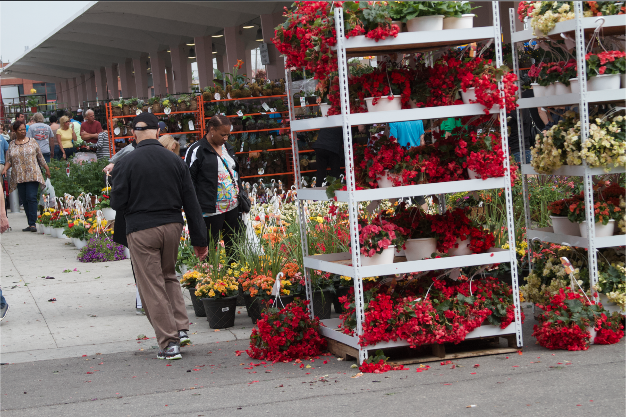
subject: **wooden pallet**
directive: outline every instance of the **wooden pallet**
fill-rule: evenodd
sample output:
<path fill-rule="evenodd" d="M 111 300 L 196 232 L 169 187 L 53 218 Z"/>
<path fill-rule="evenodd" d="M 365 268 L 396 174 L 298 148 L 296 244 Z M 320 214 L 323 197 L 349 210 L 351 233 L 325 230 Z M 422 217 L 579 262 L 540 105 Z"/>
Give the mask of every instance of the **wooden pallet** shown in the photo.
<path fill-rule="evenodd" d="M 388 362 L 391 365 L 403 365 L 482 356 L 511 353 L 515 353 L 523 348 L 517 348 L 516 334 L 503 336 L 469 340 L 456 344 L 437 344 L 421 346 L 414 349 L 407 347 L 402 347 L 383 349 L 385 355 L 390 358 Z M 327 339 L 328 343 L 328 349 L 332 354 L 345 360 L 358 360 L 359 354 L 357 349 L 335 340 Z M 505 339 L 507 347 L 502 346 L 500 339 Z M 367 351 L 372 354 L 376 349 L 376 348 Z"/>

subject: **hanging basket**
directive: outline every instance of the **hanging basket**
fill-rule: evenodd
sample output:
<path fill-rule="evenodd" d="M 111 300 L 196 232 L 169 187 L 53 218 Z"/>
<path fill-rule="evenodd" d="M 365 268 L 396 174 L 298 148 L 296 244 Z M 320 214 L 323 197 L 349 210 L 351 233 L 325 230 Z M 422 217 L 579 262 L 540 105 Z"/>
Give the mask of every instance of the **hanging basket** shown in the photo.
<path fill-rule="evenodd" d="M 152 104 L 152 112 L 153 114 L 158 113 L 162 113 L 162 108 L 161 103 L 156 103 Z"/>
<path fill-rule="evenodd" d="M 204 307 L 204 303 L 195 295 L 195 288 L 189 288 L 188 291 L 189 291 L 194 311 L 196 317 L 206 317 L 206 311 Z"/>
<path fill-rule="evenodd" d="M 123 115 L 130 115 L 130 106 L 128 105 L 123 105 L 122 110 Z"/>
<path fill-rule="evenodd" d="M 235 296 L 217 299 L 211 298 L 202 298 L 201 300 L 205 308 L 207 319 L 209 322 L 209 327 L 215 329 L 221 329 L 235 326 L 234 325 L 236 310 L 236 304 L 237 296 Z"/>
<path fill-rule="evenodd" d="M 190 105 L 188 107 L 189 110 L 192 111 L 196 111 L 198 107 L 197 100 L 194 98 L 195 99 L 191 100 Z"/>
<path fill-rule="evenodd" d="M 122 114 L 122 108 L 115 106 L 116 107 L 112 107 L 112 112 L 113 116 L 121 116 Z"/>

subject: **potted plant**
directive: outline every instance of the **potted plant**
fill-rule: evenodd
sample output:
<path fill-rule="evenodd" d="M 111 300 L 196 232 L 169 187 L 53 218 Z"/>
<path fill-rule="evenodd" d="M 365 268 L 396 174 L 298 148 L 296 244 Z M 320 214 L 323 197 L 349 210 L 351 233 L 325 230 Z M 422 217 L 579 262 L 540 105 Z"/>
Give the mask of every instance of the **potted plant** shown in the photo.
<path fill-rule="evenodd" d="M 578 223 L 571 221 L 568 217 L 571 205 L 581 200 L 579 196 L 574 197 L 558 200 L 552 202 L 548 204 L 547 208 L 551 215 L 550 216 L 552 223 L 554 233 L 575 236 L 580 236 L 580 229 Z"/>
<path fill-rule="evenodd" d="M 372 144 L 364 149 L 364 158 L 360 163 L 360 167 L 367 176 L 367 180 L 370 186 L 384 188 L 395 186 L 402 185 L 402 173 L 406 157 L 406 153 L 394 137 L 387 137 L 381 134 Z"/>
<path fill-rule="evenodd" d="M 615 221 L 622 215 L 622 211 L 620 207 L 605 201 L 594 201 L 594 213 L 595 231 L 596 237 L 613 236 L 615 229 Z M 580 232 L 580 236 L 587 238 L 588 233 L 585 209 L 585 200 L 579 200 L 569 205 L 568 220 L 579 224 Z"/>
<path fill-rule="evenodd" d="M 586 71 L 588 83 L 588 91 L 612 90 L 619 89 L 621 76 L 626 73 L 626 53 L 620 51 L 614 50 L 595 54 L 589 53 L 585 56 L 586 60 Z"/>
<path fill-rule="evenodd" d="M 199 262 L 199 260 L 195 254 L 193 248 L 189 243 L 188 239 L 181 239 L 179 244 L 178 251 L 177 260 L 175 268 L 177 272 L 184 275 L 187 271 L 195 267 Z"/>
<path fill-rule="evenodd" d="M 406 22 L 407 32 L 442 30 L 445 13 L 449 13 L 447 2 L 439 1 L 411 1 L 409 2 L 393 2 L 389 11 L 390 16 L 395 21 L 399 21 Z"/>
<path fill-rule="evenodd" d="M 468 1 L 455 1 L 453 2 L 444 2 L 446 3 L 444 11 L 445 16 L 443 20 L 443 29 L 462 29 L 473 28 L 473 19 L 476 15 L 471 12 L 480 6 L 476 7 L 472 7 L 472 3 Z"/>
<path fill-rule="evenodd" d="M 407 261 L 414 261 L 432 257 L 433 254 L 437 253 L 437 239 L 438 235 L 432 230 L 431 223 L 431 216 L 423 211 L 420 207 L 413 207 L 409 209 L 405 209 L 405 204 L 401 203 L 398 207 L 396 214 L 390 219 L 404 231 L 406 241 L 404 245 L 405 253 Z"/>
<path fill-rule="evenodd" d="M 232 269 L 224 263 L 219 251 L 213 250 L 203 262 L 203 267 L 207 272 L 206 276 L 197 283 L 195 295 L 200 298 L 204 306 L 209 326 L 214 329 L 220 329 L 234 326 L 236 312 L 237 296 L 239 287 L 236 280 L 229 272 L 232 274 Z"/>
<path fill-rule="evenodd" d="M 27 104 L 28 108 L 29 106 L 32 113 L 36 113 L 38 110 L 39 101 L 37 98 L 33 97 L 29 99 L 28 98 Z"/>
<path fill-rule="evenodd" d="M 396 245 L 401 247 L 404 243 L 403 231 L 399 227 L 392 223 L 385 220 L 377 220 L 372 223 L 359 219 L 359 238 L 362 266 L 389 264 L 393 263 L 395 249 Z"/>
<path fill-rule="evenodd" d="M 110 236 L 104 233 L 100 233 L 99 235 L 92 235 L 92 236 L 86 246 L 81 249 L 78 255 L 78 260 L 85 263 L 104 262 L 122 260 L 126 259 L 126 256 L 124 252 L 124 246 L 116 243 L 111 240 Z"/>
<path fill-rule="evenodd" d="M 111 104 L 112 115 L 115 116 L 122 116 L 122 108 L 123 104 L 119 101 L 112 101 Z"/>
<path fill-rule="evenodd" d="M 162 113 L 163 110 L 161 105 L 160 98 L 161 97 L 155 96 L 150 98 L 149 98 L 147 103 L 150 107 L 153 114 Z"/>
<path fill-rule="evenodd" d="M 74 219 L 69 221 L 64 229 L 64 235 L 71 239 L 75 247 L 80 250 L 87 245 L 89 236 L 90 236 L 89 231 L 92 225 L 87 221 L 79 219 Z"/>

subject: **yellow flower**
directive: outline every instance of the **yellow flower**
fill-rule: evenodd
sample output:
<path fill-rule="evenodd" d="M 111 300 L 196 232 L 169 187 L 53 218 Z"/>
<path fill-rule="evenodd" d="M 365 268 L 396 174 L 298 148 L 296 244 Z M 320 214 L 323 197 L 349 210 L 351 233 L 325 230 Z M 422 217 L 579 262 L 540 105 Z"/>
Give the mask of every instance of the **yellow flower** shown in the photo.
<path fill-rule="evenodd" d="M 215 296 L 215 292 L 212 290 L 210 290 L 209 295 L 210 297 L 214 297 Z"/>
<path fill-rule="evenodd" d="M 31 88 L 30 90 L 30 94 L 34 94 L 38 91 L 34 88 Z"/>

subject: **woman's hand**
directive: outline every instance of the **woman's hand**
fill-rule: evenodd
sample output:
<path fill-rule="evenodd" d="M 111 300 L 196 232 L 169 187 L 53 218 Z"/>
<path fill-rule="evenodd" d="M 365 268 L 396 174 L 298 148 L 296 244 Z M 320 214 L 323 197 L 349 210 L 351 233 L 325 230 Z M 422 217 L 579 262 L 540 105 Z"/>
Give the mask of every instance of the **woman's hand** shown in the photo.
<path fill-rule="evenodd" d="M 66 154 L 64 151 L 63 153 L 62 156 L 63 154 L 63 159 L 66 159 Z"/>
<path fill-rule="evenodd" d="M 50 170 L 48 166 L 46 166 L 46 174 L 47 178 L 51 178 Z"/>

